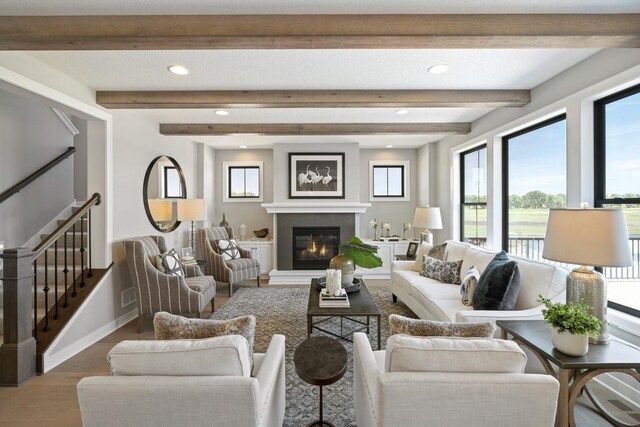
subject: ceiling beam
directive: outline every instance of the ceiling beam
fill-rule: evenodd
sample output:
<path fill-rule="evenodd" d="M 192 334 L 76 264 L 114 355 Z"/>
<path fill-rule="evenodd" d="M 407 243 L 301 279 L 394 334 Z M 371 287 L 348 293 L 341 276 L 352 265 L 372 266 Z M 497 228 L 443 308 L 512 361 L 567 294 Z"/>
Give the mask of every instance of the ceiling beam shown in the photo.
<path fill-rule="evenodd" d="M 471 123 L 333 123 L 321 123 L 293 124 L 276 123 L 274 124 L 160 124 L 160 134 L 168 136 L 207 136 L 244 135 L 249 134 L 274 136 L 299 135 L 420 135 L 443 134 L 468 134 L 471 129 Z"/>
<path fill-rule="evenodd" d="M 640 48 L 640 14 L 466 14 L 390 15 L 370 14 L 366 15 L 209 15 L 49 16 L 0 16 L 0 50 L 165 50 L 188 49 L 362 49 L 449 48 L 463 49 L 476 48 Z"/>
<path fill-rule="evenodd" d="M 396 108 L 468 107 L 475 108 L 520 107 L 529 103 L 531 99 L 530 90 L 270 90 L 268 91 L 97 91 L 96 96 L 96 103 L 106 108 L 147 109 L 216 108 L 377 108 L 381 107 Z"/>

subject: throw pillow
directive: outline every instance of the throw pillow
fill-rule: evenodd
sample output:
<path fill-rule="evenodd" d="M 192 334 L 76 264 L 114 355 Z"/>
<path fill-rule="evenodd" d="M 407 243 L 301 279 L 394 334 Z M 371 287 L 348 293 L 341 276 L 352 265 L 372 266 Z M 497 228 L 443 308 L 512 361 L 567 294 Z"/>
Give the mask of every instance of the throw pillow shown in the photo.
<path fill-rule="evenodd" d="M 390 314 L 389 321 L 390 335 L 401 334 L 415 336 L 443 336 L 468 338 L 472 337 L 487 338 L 493 337 L 497 326 L 492 322 L 447 322 L 416 319 L 409 318 L 395 314 Z"/>
<path fill-rule="evenodd" d="M 474 310 L 513 310 L 519 293 L 521 284 L 520 277 L 520 273 L 516 260 L 510 260 L 505 251 L 500 251 L 486 267 L 479 280 L 472 301 Z"/>
<path fill-rule="evenodd" d="M 241 257 L 238 244 L 235 239 L 221 239 L 216 241 L 221 255 L 223 255 L 225 260 L 229 260 L 236 259 Z"/>
<path fill-rule="evenodd" d="M 156 341 L 157 340 L 192 339 L 202 339 L 228 335 L 240 335 L 247 339 L 248 353 L 251 363 L 253 367 L 253 350 L 256 322 L 254 315 L 246 315 L 227 320 L 201 319 L 193 319 L 171 314 L 167 312 L 159 312 L 155 314 L 153 322 Z"/>
<path fill-rule="evenodd" d="M 416 256 L 413 267 L 413 270 L 419 272 L 423 263 L 423 256 L 429 253 L 429 252 L 433 247 L 434 246 L 425 241 L 421 243 L 420 244 L 416 252 Z"/>
<path fill-rule="evenodd" d="M 428 255 L 433 258 L 435 258 L 444 261 L 445 259 L 447 246 L 446 242 L 442 244 L 433 246 L 429 251 Z"/>
<path fill-rule="evenodd" d="M 428 255 L 424 255 L 423 265 L 420 274 L 423 276 L 437 280 L 445 283 L 454 284 L 460 284 L 460 269 L 462 264 L 462 260 L 448 262 L 439 260 Z"/>
<path fill-rule="evenodd" d="M 472 266 L 465 274 L 463 278 L 462 277 L 460 292 L 462 299 L 462 303 L 466 306 L 472 306 L 473 295 L 477 286 L 478 281 L 480 277 L 480 274 L 476 266 Z"/>
<path fill-rule="evenodd" d="M 179 257 L 175 249 L 171 249 L 171 250 L 163 254 L 159 254 L 158 257 L 160 269 L 164 271 L 165 274 L 184 277 L 184 272 L 180 263 Z"/>

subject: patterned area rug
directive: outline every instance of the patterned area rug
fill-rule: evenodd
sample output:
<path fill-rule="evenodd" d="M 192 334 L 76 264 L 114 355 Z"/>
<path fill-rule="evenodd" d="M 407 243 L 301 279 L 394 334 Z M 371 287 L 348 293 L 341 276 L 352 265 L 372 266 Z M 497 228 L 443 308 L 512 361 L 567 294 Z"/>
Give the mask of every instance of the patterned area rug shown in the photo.
<path fill-rule="evenodd" d="M 273 334 L 283 334 L 286 338 L 286 399 L 285 426 L 296 427 L 303 426 L 318 418 L 318 386 L 309 385 L 297 377 L 293 362 L 294 349 L 306 338 L 306 312 L 309 292 L 308 288 L 238 288 L 233 297 L 220 306 L 213 315 L 213 319 L 226 319 L 252 313 L 257 319 L 256 334 L 254 352 L 265 352 Z M 341 340 L 349 355 L 349 363 L 347 372 L 341 380 L 323 389 L 324 411 L 324 418 L 341 427 L 356 425 L 353 407 L 353 386 L 352 343 Z M 392 303 L 390 290 L 384 288 L 370 288 L 369 291 L 382 314 L 382 344 L 384 349 L 389 330 L 388 317 L 392 312 L 410 317 L 417 317 L 402 302 Z M 326 321 L 322 327 L 338 333 L 340 328 L 340 319 Z M 377 349 L 376 320 L 372 319 L 371 333 L 369 337 L 373 349 Z M 352 322 L 344 321 L 343 332 L 347 332 Z"/>

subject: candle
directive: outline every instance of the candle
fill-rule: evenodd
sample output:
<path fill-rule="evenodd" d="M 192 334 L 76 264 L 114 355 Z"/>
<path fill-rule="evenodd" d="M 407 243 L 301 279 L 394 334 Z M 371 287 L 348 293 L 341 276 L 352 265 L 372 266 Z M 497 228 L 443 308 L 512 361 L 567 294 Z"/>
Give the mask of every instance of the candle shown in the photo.
<path fill-rule="evenodd" d="M 327 294 L 332 295 L 339 296 L 341 292 L 341 270 L 335 269 L 326 269 L 326 284 Z"/>

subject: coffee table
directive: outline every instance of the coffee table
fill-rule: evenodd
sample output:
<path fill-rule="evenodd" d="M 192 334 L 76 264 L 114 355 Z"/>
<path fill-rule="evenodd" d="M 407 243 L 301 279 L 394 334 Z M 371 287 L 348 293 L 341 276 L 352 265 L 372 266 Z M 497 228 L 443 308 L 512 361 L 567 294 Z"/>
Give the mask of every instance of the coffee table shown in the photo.
<path fill-rule="evenodd" d="M 640 349 L 622 340 L 612 337 L 609 345 L 590 345 L 587 355 L 577 357 L 564 354 L 554 349 L 551 339 L 551 327 L 544 321 L 522 320 L 504 321 L 500 320 L 495 323 L 502 329 L 502 338 L 507 339 L 509 334 L 513 336 L 513 340 L 531 350 L 542 363 L 547 373 L 557 378 L 560 386 L 556 419 L 556 426 L 575 426 L 574 413 L 574 408 L 577 397 L 584 391 L 597 409 L 607 420 L 617 426 L 628 426 L 608 413 L 588 389 L 587 384 L 589 380 L 603 373 L 614 372 L 628 374 L 640 382 Z M 551 364 L 555 365 L 559 368 L 557 375 Z"/>
<path fill-rule="evenodd" d="M 370 332 L 370 318 L 373 317 L 377 318 L 377 338 L 378 350 L 381 350 L 381 313 L 371 296 L 363 280 L 361 278 L 361 285 L 358 291 L 348 294 L 350 305 L 348 308 L 336 307 L 324 308 L 319 307 L 319 295 L 320 289 L 316 286 L 318 279 L 314 278 L 311 281 L 307 314 L 307 337 L 310 337 L 314 329 L 347 341 L 352 342 L 352 339 L 342 334 L 342 321 L 346 320 L 363 326 L 355 331 L 361 331 L 366 330 L 368 335 Z M 330 320 L 335 317 L 340 317 L 341 328 L 340 335 L 319 326 L 317 326 Z M 323 317 L 323 319 L 314 322 L 314 317 Z M 366 317 L 366 321 L 354 318 L 356 317 Z"/>

